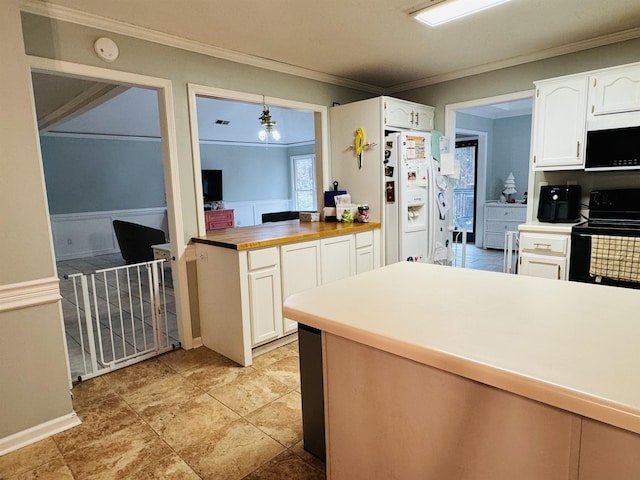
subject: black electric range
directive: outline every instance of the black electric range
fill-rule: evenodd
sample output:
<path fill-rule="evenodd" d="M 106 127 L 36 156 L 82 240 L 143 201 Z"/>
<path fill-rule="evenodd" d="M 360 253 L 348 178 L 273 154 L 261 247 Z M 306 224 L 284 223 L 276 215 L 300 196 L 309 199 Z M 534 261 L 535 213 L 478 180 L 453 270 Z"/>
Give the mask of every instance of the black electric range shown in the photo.
<path fill-rule="evenodd" d="M 594 283 L 640 289 L 640 282 L 606 278 L 590 274 L 591 261 L 592 239 L 594 235 L 613 237 L 640 237 L 640 188 L 628 189 L 600 190 L 590 192 L 589 209 L 589 219 L 573 227 L 571 236 L 572 240 L 569 271 L 569 280 L 590 283 Z M 640 250 L 638 253 L 637 265 L 640 265 Z"/>

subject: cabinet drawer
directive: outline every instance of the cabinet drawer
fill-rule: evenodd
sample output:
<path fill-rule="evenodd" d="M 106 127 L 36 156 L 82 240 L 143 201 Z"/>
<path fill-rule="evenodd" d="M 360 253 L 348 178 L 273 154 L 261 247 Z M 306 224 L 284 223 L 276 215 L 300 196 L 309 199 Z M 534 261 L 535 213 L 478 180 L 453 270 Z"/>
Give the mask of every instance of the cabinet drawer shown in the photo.
<path fill-rule="evenodd" d="M 501 232 L 503 233 L 507 231 L 518 231 L 518 226 L 521 222 L 513 222 L 493 220 L 494 221 L 486 221 L 486 231 L 492 233 L 497 233 Z"/>
<path fill-rule="evenodd" d="M 279 261 L 279 255 L 277 247 L 265 248 L 267 249 L 252 250 L 248 252 L 248 264 L 249 270 L 254 270 L 271 266 L 278 265 Z"/>
<path fill-rule="evenodd" d="M 485 215 L 487 220 L 498 220 L 496 219 L 505 220 L 516 221 L 524 223 L 526 216 L 526 208 L 514 207 L 487 207 Z"/>
<path fill-rule="evenodd" d="M 550 235 L 520 234 L 520 249 L 522 250 L 535 251 L 541 254 L 550 253 L 566 255 L 568 250 L 568 237 L 559 235 L 555 236 Z"/>
<path fill-rule="evenodd" d="M 356 233 L 355 238 L 356 248 L 361 248 L 371 246 L 373 243 L 373 231 L 368 231 L 364 232 Z"/>

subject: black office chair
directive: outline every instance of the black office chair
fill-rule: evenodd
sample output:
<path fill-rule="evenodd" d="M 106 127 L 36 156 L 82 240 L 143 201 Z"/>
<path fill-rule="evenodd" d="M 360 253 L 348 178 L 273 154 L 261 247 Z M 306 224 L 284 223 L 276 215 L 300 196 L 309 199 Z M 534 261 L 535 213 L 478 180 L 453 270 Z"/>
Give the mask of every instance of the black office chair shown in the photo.
<path fill-rule="evenodd" d="M 120 220 L 113 220 L 113 226 L 123 259 L 126 261 L 126 264 L 132 264 L 150 261 L 154 260 L 152 245 L 167 243 L 164 231 L 146 226 Z"/>

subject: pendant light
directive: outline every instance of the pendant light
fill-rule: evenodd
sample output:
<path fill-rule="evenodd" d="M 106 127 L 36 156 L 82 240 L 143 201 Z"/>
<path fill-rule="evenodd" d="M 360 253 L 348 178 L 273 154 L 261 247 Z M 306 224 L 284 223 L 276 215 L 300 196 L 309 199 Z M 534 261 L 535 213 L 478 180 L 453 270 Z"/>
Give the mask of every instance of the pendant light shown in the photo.
<path fill-rule="evenodd" d="M 263 109 L 262 113 L 259 118 L 261 126 L 264 127 L 259 131 L 258 135 L 261 141 L 265 141 L 268 143 L 270 137 L 276 141 L 280 140 L 281 136 L 279 132 L 275 129 L 276 121 L 272 119 L 269 109 L 265 102 L 265 97 L 263 94 Z"/>

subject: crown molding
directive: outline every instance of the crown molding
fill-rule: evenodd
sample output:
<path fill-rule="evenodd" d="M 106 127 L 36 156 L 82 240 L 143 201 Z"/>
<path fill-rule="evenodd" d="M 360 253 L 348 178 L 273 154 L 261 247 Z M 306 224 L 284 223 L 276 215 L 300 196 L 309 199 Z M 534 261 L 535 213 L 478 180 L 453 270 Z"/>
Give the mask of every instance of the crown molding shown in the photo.
<path fill-rule="evenodd" d="M 57 20 L 64 21 L 128 36 L 155 43 L 238 63 L 318 81 L 377 94 L 383 94 L 383 88 L 333 75 L 323 73 L 251 55 L 241 53 L 213 46 L 144 27 L 138 26 L 120 21 L 37 0 L 22 0 L 20 8 L 22 12 L 43 16 Z"/>
<path fill-rule="evenodd" d="M 230 61 L 344 87 L 360 90 L 379 95 L 386 95 L 401 92 L 497 70 L 616 43 L 640 38 L 640 27 L 536 52 L 478 66 L 454 71 L 384 88 L 259 57 L 241 53 L 209 45 L 151 29 L 49 3 L 42 0 L 22 0 L 20 9 L 25 12 L 128 36 L 155 43 Z"/>
<path fill-rule="evenodd" d="M 608 45 L 638 38 L 640 37 L 640 28 L 635 28 L 574 43 L 558 47 L 539 51 L 531 54 L 514 57 L 504 60 L 434 76 L 419 80 L 396 85 L 385 89 L 385 94 L 397 93 L 470 76 L 528 63 L 554 57 Z"/>

